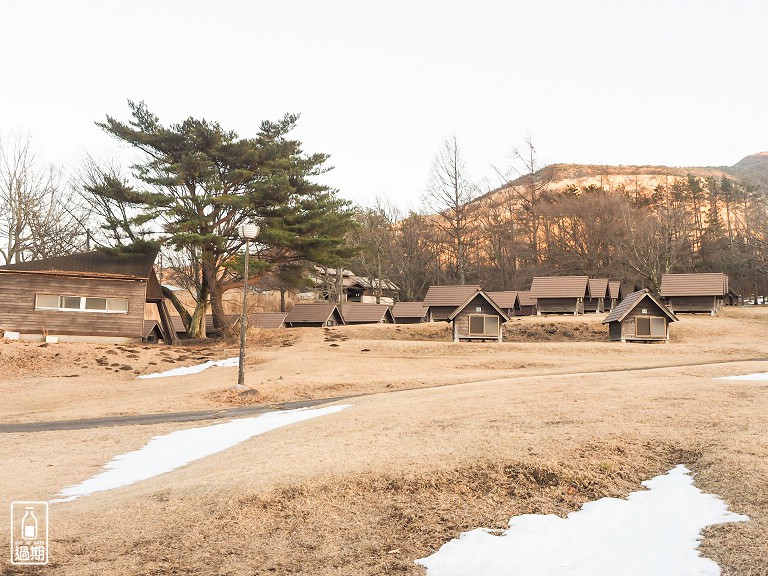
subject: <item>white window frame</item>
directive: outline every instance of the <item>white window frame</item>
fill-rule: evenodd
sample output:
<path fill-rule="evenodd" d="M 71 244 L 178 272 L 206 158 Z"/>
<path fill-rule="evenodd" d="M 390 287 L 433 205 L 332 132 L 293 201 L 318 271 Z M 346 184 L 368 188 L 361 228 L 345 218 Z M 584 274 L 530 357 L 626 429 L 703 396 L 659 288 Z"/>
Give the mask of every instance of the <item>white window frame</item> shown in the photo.
<path fill-rule="evenodd" d="M 70 294 L 60 295 L 40 293 L 36 293 L 34 309 L 38 311 L 78 312 L 104 314 L 128 314 L 129 303 L 127 298 L 112 298 L 100 296 L 78 296 Z M 57 307 L 38 305 L 38 296 L 55 297 L 59 300 Z M 86 308 L 86 303 L 88 298 L 105 300 L 105 309 L 100 309 Z M 79 305 L 77 308 L 69 307 L 64 307 L 64 298 L 79 298 Z M 120 303 L 124 303 L 124 309 L 110 309 L 110 301 L 114 305 Z"/>

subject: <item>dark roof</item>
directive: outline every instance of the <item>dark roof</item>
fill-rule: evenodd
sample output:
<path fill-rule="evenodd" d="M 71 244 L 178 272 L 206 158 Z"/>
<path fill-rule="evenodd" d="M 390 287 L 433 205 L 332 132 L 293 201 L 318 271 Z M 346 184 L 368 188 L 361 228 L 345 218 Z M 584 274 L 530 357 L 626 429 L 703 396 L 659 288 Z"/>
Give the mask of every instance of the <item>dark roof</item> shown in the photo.
<path fill-rule="evenodd" d="M 1 270 L 32 272 L 75 273 L 82 275 L 127 277 L 147 280 L 152 272 L 157 250 L 144 254 L 114 255 L 96 251 L 82 253 L 7 265 L 0 267 Z"/>
<path fill-rule="evenodd" d="M 589 279 L 588 286 L 589 284 L 589 293 L 591 298 L 605 298 L 608 294 L 608 290 L 609 280 L 606 278 L 595 278 L 593 279 Z"/>
<path fill-rule="evenodd" d="M 496 291 L 494 292 L 485 292 L 485 294 L 493 300 L 500 308 L 509 309 L 519 308 L 520 304 L 517 291 Z"/>
<path fill-rule="evenodd" d="M 344 319 L 345 323 L 379 323 L 383 320 L 389 319 L 390 322 L 395 322 L 387 304 L 347 303 L 342 306 L 341 312 Z"/>
<path fill-rule="evenodd" d="M 423 318 L 427 315 L 428 307 L 422 302 L 396 302 L 392 310 L 392 314 L 394 318 Z"/>
<path fill-rule="evenodd" d="M 608 282 L 608 294 L 611 299 L 621 299 L 621 280 L 615 279 L 610 279 Z"/>
<path fill-rule="evenodd" d="M 701 273 L 699 274 L 663 274 L 662 279 L 660 293 L 661 297 L 680 296 L 722 296 L 728 293 L 728 278 L 726 274 L 722 273 Z"/>
<path fill-rule="evenodd" d="M 537 302 L 536 298 L 532 297 L 530 291 L 518 291 L 518 296 L 521 306 L 536 306 Z"/>
<path fill-rule="evenodd" d="M 333 303 L 300 303 L 295 305 L 285 318 L 285 323 L 324 323 L 328 321 L 334 313 L 338 314 L 343 323 L 343 318 L 339 312 L 337 306 Z"/>
<path fill-rule="evenodd" d="M 492 299 L 487 296 L 484 292 L 480 291 L 469 296 L 467 300 L 458 306 L 447 319 L 451 321 L 476 298 L 479 297 L 485 299 L 497 312 L 503 319 L 504 322 L 508 321 L 509 317 L 502 311 Z"/>
<path fill-rule="evenodd" d="M 252 315 L 250 320 L 249 325 L 261 328 L 279 328 L 283 327 L 287 313 L 281 312 L 276 312 L 272 313 L 259 313 Z"/>
<path fill-rule="evenodd" d="M 533 278 L 530 292 L 532 297 L 539 299 L 544 298 L 582 298 L 586 296 L 588 292 L 588 284 L 589 278 L 586 276 L 550 276 L 548 277 L 537 277 Z"/>
<path fill-rule="evenodd" d="M 610 313 L 602 322 L 604 324 L 616 321 L 622 321 L 630 311 L 634 309 L 644 298 L 648 298 L 654 302 L 668 317 L 673 322 L 678 320 L 675 314 L 649 292 L 647 288 L 632 293 L 626 297 Z"/>
<path fill-rule="evenodd" d="M 424 300 L 424 304 L 428 306 L 458 306 L 465 302 L 470 296 L 480 291 L 480 285 L 447 285 L 443 286 L 430 286 Z"/>

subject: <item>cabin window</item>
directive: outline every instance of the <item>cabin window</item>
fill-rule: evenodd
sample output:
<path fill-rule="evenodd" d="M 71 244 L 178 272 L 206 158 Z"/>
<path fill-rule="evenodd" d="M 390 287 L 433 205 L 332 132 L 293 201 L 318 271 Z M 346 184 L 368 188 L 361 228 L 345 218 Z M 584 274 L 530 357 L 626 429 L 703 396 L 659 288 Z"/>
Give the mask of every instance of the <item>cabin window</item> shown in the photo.
<path fill-rule="evenodd" d="M 469 335 L 484 336 L 499 336 L 499 317 L 490 315 L 469 315 Z"/>
<path fill-rule="evenodd" d="M 662 338 L 666 337 L 666 323 L 664 318 L 658 317 L 638 317 L 635 319 L 636 335 L 638 337 L 655 338 Z"/>
<path fill-rule="evenodd" d="M 122 298 L 87 297 L 64 295 L 36 294 L 35 299 L 35 310 L 81 311 L 85 312 L 108 313 L 128 313 L 128 299 Z"/>

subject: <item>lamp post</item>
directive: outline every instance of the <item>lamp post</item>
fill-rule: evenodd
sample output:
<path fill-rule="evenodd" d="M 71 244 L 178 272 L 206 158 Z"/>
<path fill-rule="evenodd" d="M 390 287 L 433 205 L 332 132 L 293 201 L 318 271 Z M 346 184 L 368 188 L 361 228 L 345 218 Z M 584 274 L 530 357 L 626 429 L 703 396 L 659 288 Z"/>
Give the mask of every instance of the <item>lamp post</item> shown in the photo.
<path fill-rule="evenodd" d="M 237 387 L 242 390 L 245 386 L 244 379 L 245 347 L 246 338 L 247 320 L 246 307 L 247 303 L 248 273 L 250 250 L 250 241 L 256 238 L 259 232 L 259 226 L 252 224 L 241 224 L 238 228 L 238 233 L 239 237 L 245 239 L 244 264 L 244 272 L 242 302 L 242 306 L 240 324 L 241 324 L 239 362 L 238 382 Z"/>

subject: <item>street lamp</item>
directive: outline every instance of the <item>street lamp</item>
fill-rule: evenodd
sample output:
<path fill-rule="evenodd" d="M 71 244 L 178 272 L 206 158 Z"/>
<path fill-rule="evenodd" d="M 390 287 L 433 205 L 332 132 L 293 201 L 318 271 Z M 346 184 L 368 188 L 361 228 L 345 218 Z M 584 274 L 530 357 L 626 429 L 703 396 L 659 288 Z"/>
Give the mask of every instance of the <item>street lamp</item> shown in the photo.
<path fill-rule="evenodd" d="M 245 388 L 244 379 L 245 347 L 247 322 L 246 310 L 247 298 L 249 257 L 250 255 L 250 241 L 256 238 L 259 232 L 259 226 L 254 224 L 241 224 L 238 228 L 238 237 L 245 239 L 244 262 L 244 271 L 242 305 L 240 324 L 241 323 L 239 363 L 238 383 L 237 388 L 241 389 Z"/>

